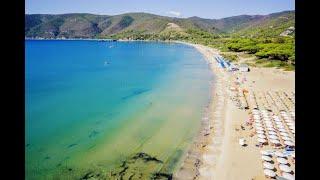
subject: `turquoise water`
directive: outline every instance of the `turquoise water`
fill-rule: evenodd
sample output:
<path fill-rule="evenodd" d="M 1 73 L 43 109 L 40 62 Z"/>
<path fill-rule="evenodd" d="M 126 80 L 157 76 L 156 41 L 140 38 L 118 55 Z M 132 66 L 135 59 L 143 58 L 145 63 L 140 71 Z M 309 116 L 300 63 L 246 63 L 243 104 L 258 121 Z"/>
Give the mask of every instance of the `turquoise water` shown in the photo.
<path fill-rule="evenodd" d="M 151 177 L 157 172 L 172 173 L 178 165 L 181 156 L 199 128 L 201 118 L 204 108 L 209 103 L 211 74 L 209 68 L 201 54 L 192 47 L 183 44 L 152 42 L 114 42 L 82 41 L 26 40 L 26 77 L 26 175 L 27 179 L 78 179 L 82 177 L 90 177 L 115 179 L 121 177 L 125 179 L 147 179 Z"/>

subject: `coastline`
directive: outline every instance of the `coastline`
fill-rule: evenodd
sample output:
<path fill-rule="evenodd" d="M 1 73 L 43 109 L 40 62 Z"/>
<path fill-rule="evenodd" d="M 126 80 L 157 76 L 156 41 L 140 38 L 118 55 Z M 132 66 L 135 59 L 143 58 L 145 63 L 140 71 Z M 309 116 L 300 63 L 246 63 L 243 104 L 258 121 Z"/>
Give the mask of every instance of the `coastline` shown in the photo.
<path fill-rule="evenodd" d="M 186 152 L 180 160 L 182 163 L 177 166 L 173 176 L 174 179 L 249 179 L 264 179 L 259 153 L 260 149 L 254 148 L 254 139 L 250 139 L 250 145 L 244 148 L 239 146 L 238 141 L 239 137 L 248 136 L 248 131 L 235 132 L 234 129 L 240 127 L 249 116 L 247 111 L 237 109 L 229 97 L 228 91 L 230 87 L 232 79 L 235 77 L 223 69 L 219 68 L 213 57 L 221 52 L 217 50 L 203 45 L 189 43 L 180 41 L 161 41 L 129 40 L 121 40 L 118 42 L 131 42 L 135 41 L 150 42 L 179 43 L 191 46 L 201 53 L 209 65 L 214 77 L 213 85 L 211 85 L 211 95 L 209 104 L 205 110 L 205 115 L 201 120 L 201 125 L 196 136 L 191 144 L 186 150 Z M 283 82 L 287 80 L 284 74 L 289 74 L 280 70 L 269 68 L 252 68 L 254 71 L 245 75 L 246 79 L 257 82 L 249 88 L 261 91 L 265 89 L 280 89 L 288 90 L 292 89 L 291 85 L 287 87 Z M 87 40 L 97 41 L 106 39 L 35 39 L 38 40 Z M 277 82 L 274 84 L 269 82 Z"/>
<path fill-rule="evenodd" d="M 260 148 L 255 147 L 256 141 L 255 137 L 251 136 L 252 132 L 252 128 L 248 128 L 239 131 L 240 127 L 244 126 L 246 120 L 250 117 L 248 110 L 239 109 L 235 104 L 229 89 L 237 78 L 246 80 L 239 88 L 248 89 L 252 92 L 259 92 L 282 91 L 288 93 L 294 92 L 295 82 L 294 83 L 295 72 L 287 72 L 273 68 L 258 68 L 250 67 L 251 71 L 243 73 L 240 72 L 232 73 L 227 72 L 223 69 L 219 68 L 213 57 L 220 54 L 219 50 L 202 45 L 176 41 L 177 43 L 181 43 L 192 46 L 202 54 L 210 65 L 212 72 L 215 77 L 215 82 L 212 88 L 212 95 L 210 104 L 208 117 L 204 117 L 201 128 L 198 134 L 183 161 L 179 169 L 174 175 L 174 179 L 214 179 L 225 180 L 233 179 L 237 180 L 241 179 L 245 180 L 250 179 L 265 179 L 262 164 L 260 158 Z M 246 147 L 239 146 L 238 140 L 241 138 L 246 138 L 248 142 Z"/>

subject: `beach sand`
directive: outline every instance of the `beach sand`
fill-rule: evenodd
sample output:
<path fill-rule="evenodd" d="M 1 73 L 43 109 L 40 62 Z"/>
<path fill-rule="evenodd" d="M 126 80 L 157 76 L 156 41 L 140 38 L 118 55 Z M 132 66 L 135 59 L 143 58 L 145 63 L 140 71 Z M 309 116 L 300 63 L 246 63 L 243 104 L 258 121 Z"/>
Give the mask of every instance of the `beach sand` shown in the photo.
<path fill-rule="evenodd" d="M 219 54 L 218 50 L 201 45 L 185 43 L 194 46 L 198 51 L 202 53 L 210 65 L 212 70 L 216 77 L 215 87 L 212 91 L 212 101 L 208 109 L 208 117 L 206 117 L 200 132 L 194 143 L 186 155 L 180 169 L 174 175 L 174 179 L 200 179 L 207 180 L 211 179 L 224 180 L 237 180 L 260 179 L 265 179 L 262 166 L 260 154 L 261 149 L 255 146 L 256 138 L 248 135 L 253 132 L 253 129 L 249 129 L 245 126 L 245 130 L 241 130 L 240 126 L 244 124 L 245 120 L 249 118 L 248 110 L 243 110 L 236 107 L 229 96 L 227 91 L 232 84 L 233 75 L 219 68 L 213 57 Z M 295 72 L 286 72 L 282 70 L 271 68 L 254 68 L 250 67 L 250 72 L 237 72 L 236 74 L 240 79 L 245 78 L 246 80 L 242 87 L 255 91 L 282 90 L 280 91 L 294 92 L 295 84 Z M 240 146 L 238 142 L 239 138 L 245 138 L 247 146 Z"/>

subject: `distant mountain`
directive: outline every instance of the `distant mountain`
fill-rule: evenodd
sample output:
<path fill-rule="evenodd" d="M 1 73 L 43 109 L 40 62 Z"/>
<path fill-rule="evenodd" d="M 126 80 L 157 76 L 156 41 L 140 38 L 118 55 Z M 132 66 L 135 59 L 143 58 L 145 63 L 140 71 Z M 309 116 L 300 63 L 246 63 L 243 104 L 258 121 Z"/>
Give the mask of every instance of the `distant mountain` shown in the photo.
<path fill-rule="evenodd" d="M 30 14 L 25 15 L 25 37 L 57 38 L 65 37 L 66 38 L 89 38 L 113 35 L 129 31 L 136 31 L 145 34 L 157 34 L 169 31 L 176 31 L 181 33 L 185 33 L 190 29 L 195 29 L 208 32 L 214 34 L 227 34 L 245 36 L 257 36 L 264 35 L 277 36 L 284 32 L 290 28 L 294 27 L 295 11 L 287 11 L 266 15 L 242 15 L 219 19 L 207 19 L 194 16 L 189 18 L 177 18 L 162 16 L 146 13 L 128 13 L 114 16 L 77 13 L 56 15 L 42 14 Z M 286 35 L 291 35 L 292 31 L 290 29 L 290 33 Z"/>

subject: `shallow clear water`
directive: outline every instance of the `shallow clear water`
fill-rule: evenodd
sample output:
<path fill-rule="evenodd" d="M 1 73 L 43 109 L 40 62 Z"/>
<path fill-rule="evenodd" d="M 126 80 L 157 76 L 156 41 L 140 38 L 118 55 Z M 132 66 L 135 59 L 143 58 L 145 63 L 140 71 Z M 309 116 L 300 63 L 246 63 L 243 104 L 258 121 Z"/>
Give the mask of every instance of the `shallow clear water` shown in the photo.
<path fill-rule="evenodd" d="M 119 177 L 137 179 L 143 179 L 150 178 L 155 172 L 172 173 L 179 162 L 181 156 L 200 126 L 200 121 L 204 108 L 209 101 L 211 74 L 209 68 L 201 54 L 192 47 L 183 44 L 151 42 L 110 42 L 88 41 L 52 41 L 46 40 L 40 41 L 26 40 L 26 47 L 26 152 L 26 179 L 78 179 L 82 177 L 90 177 L 115 179 Z"/>

